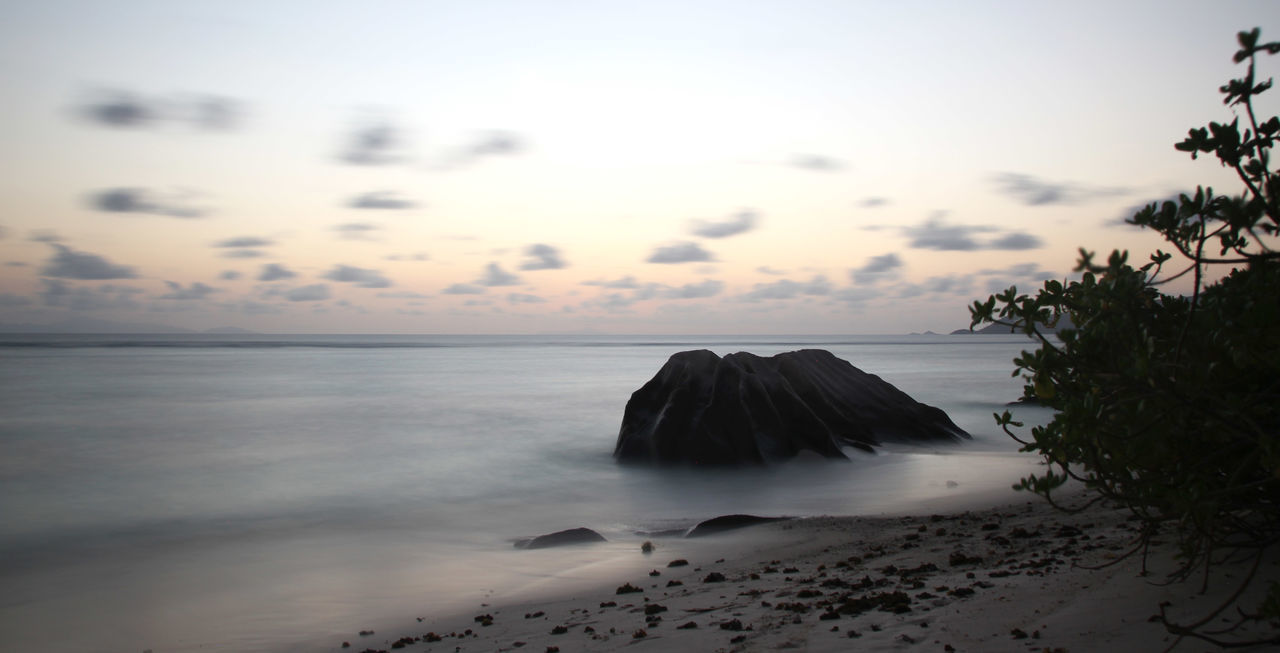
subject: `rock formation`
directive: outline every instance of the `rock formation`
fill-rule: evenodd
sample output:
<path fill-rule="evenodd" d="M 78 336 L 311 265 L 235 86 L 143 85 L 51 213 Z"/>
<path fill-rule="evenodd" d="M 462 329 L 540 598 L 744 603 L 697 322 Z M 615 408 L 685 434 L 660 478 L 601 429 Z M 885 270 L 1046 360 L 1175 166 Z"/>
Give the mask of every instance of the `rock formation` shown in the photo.
<path fill-rule="evenodd" d="M 862 371 L 826 351 L 810 349 L 790 352 L 766 358 L 742 352 L 720 357 L 707 349 L 674 353 L 656 376 L 633 394 L 626 406 L 614 453 L 616 460 L 627 463 L 716 465 L 766 464 L 784 461 L 807 449 L 827 458 L 848 459 L 841 449 L 847 446 L 869 451 L 884 442 L 950 442 L 970 437 L 940 409 L 920 403 L 877 376 Z"/>
<path fill-rule="evenodd" d="M 579 527 L 517 541 L 514 547 L 525 549 L 536 549 L 570 545 L 603 542 L 608 540 L 596 532 L 587 528 Z"/>

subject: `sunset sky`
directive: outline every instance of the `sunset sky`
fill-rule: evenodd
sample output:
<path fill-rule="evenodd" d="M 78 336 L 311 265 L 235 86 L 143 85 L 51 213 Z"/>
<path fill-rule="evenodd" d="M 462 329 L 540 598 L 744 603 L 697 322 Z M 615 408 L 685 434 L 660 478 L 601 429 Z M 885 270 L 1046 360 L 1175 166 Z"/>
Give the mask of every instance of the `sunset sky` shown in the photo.
<path fill-rule="evenodd" d="M 1192 160 L 1172 147 L 1190 127 L 1233 119 L 1216 88 L 1244 70 L 1231 62 L 1237 31 L 1261 26 L 1264 40 L 1280 38 L 1280 1 L 1011 2 L 697 1 L 594 2 L 44 1 L 0 4 L 0 271 L 0 327 L 133 324 L 311 333 L 899 333 L 967 327 L 966 305 L 1012 283 L 1026 289 L 1070 274 L 1078 249 L 1127 248 L 1143 259 L 1160 241 L 1120 222 L 1138 206 L 1204 184 L 1235 193 L 1239 185 L 1211 159 Z M 1275 58 L 1263 61 L 1263 77 L 1280 69 Z M 1263 96 L 1266 116 L 1276 113 L 1276 97 Z"/>

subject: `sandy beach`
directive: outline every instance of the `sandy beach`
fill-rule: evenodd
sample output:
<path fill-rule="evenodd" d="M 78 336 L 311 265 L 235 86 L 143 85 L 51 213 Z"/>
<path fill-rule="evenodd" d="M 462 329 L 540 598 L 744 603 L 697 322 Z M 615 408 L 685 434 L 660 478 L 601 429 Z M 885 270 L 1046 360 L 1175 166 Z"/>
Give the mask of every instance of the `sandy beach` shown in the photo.
<path fill-rule="evenodd" d="M 653 539 L 653 552 L 643 553 L 639 535 L 632 554 L 647 571 L 615 572 L 618 577 L 564 593 L 544 584 L 532 596 L 500 595 L 459 615 L 425 615 L 397 629 L 359 632 L 332 644 L 335 651 L 609 651 L 620 650 L 741 651 L 787 650 L 826 651 L 864 650 L 989 651 L 1162 651 L 1176 640 L 1152 619 L 1161 601 L 1170 601 L 1169 613 L 1191 615 L 1229 594 L 1243 567 L 1222 567 L 1201 596 L 1198 582 L 1162 585 L 1174 559 L 1167 543 L 1156 548 L 1148 562 L 1150 573 L 1144 576 L 1139 555 L 1108 566 L 1132 546 L 1135 529 L 1123 510 L 1099 505 L 1077 515 L 1058 512 L 1034 496 L 982 510 L 903 516 L 806 518 L 760 524 L 701 538 L 693 558 L 674 557 L 686 540 Z M 583 544 L 553 549 L 569 568 Z M 1201 642 L 1184 639 L 1175 650 L 1196 651 L 1213 648 Z M 1276 560 L 1269 560 L 1258 573 L 1263 579 L 1280 573 Z"/>

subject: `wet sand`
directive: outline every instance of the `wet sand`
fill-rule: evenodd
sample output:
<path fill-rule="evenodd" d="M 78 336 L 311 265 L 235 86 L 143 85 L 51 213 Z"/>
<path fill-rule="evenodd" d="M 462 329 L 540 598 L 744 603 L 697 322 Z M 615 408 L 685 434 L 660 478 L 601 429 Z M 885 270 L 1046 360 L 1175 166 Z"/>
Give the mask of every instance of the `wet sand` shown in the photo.
<path fill-rule="evenodd" d="M 1057 512 L 1035 496 L 1025 500 L 985 509 L 940 514 L 876 517 L 817 517 L 762 524 L 703 538 L 692 549 L 682 540 L 653 539 L 654 551 L 642 553 L 639 542 L 627 555 L 637 560 L 610 568 L 615 578 L 557 593 L 554 581 L 540 584 L 536 591 L 500 596 L 455 615 L 425 615 L 411 622 L 332 641 L 332 651 L 484 651 L 755 651 L 796 649 L 810 651 L 1159 651 L 1176 640 L 1152 619 L 1161 601 L 1171 601 L 1170 615 L 1195 615 L 1230 593 L 1246 566 L 1219 568 L 1205 595 L 1198 595 L 1200 582 L 1162 585 L 1174 563 L 1168 543 L 1155 548 L 1144 577 L 1139 555 L 1109 566 L 1133 545 L 1135 527 L 1122 509 L 1098 506 L 1074 515 Z M 1261 578 L 1280 576 L 1280 566 L 1273 558 L 1258 571 Z M 572 568 L 578 545 L 553 550 Z M 1208 650 L 1208 644 L 1186 639 L 1175 650 Z"/>

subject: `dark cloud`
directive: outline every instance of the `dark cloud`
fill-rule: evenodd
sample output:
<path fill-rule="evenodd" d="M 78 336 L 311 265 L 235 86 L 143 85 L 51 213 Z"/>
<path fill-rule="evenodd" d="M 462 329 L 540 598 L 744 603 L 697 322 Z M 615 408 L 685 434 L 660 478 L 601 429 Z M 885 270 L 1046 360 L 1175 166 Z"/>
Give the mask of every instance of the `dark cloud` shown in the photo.
<path fill-rule="evenodd" d="M 144 128 L 157 126 L 167 122 L 185 124 L 197 129 L 212 131 L 227 131 L 238 126 L 244 110 L 241 102 L 230 98 L 212 95 L 178 95 L 167 98 L 159 97 L 145 98 L 133 93 L 115 90 L 99 93 L 96 99 L 86 102 L 79 110 L 80 115 L 87 120 L 102 126 L 117 128 Z"/>
<path fill-rule="evenodd" d="M 1043 246 L 1042 242 L 1038 237 L 1028 234 L 1020 232 L 1012 232 L 999 237 L 989 243 L 988 247 L 992 249 L 1005 250 L 1026 250 L 1039 248 Z"/>
<path fill-rule="evenodd" d="M 169 289 L 168 293 L 159 296 L 158 299 L 171 300 L 202 300 L 212 293 L 218 292 L 218 289 L 211 287 L 199 282 L 194 282 L 189 286 L 184 288 L 181 284 L 170 281 L 164 281 Z"/>
<path fill-rule="evenodd" d="M 852 307 L 858 307 L 868 302 L 879 298 L 885 295 L 883 291 L 874 287 L 848 287 L 835 292 L 830 296 L 835 300 L 843 302 Z"/>
<path fill-rule="evenodd" d="M 243 275 L 239 272 L 234 270 L 225 270 L 219 274 L 219 279 L 224 280 L 230 281 L 239 279 Z"/>
<path fill-rule="evenodd" d="M 800 154 L 793 157 L 791 161 L 792 166 L 806 170 L 824 172 L 832 172 L 841 170 L 845 168 L 845 164 L 841 161 L 830 157 L 812 154 Z"/>
<path fill-rule="evenodd" d="M 860 284 L 876 283 L 887 278 L 893 277 L 904 264 L 895 252 L 882 255 L 871 257 L 864 266 L 850 271 L 850 276 L 853 282 Z"/>
<path fill-rule="evenodd" d="M 706 280 L 702 282 L 694 284 L 686 284 L 682 286 L 668 289 L 663 292 L 662 297 L 670 299 L 690 299 L 707 298 L 720 294 L 724 288 L 724 283 L 718 280 Z"/>
<path fill-rule="evenodd" d="M 272 246 L 276 243 L 269 239 L 251 236 L 244 236 L 240 237 L 236 237 L 216 242 L 213 246 L 219 248 L 251 248 Z"/>
<path fill-rule="evenodd" d="M 106 284 L 94 288 L 71 285 L 61 280 L 44 278 L 40 279 L 44 287 L 38 295 L 45 306 L 67 308 L 73 310 L 91 310 L 116 309 L 135 310 L 141 306 L 133 298 L 144 291 L 135 287 Z"/>
<path fill-rule="evenodd" d="M 472 284 L 456 283 L 447 287 L 441 291 L 443 294 L 464 295 L 470 295 L 483 294 L 486 292 L 486 288 L 482 286 Z"/>
<path fill-rule="evenodd" d="M 30 298 L 8 293 L 0 293 L 0 307 L 12 307 L 25 306 L 31 304 L 32 300 Z"/>
<path fill-rule="evenodd" d="M 268 282 L 281 280 L 296 277 L 295 273 L 284 266 L 276 263 L 263 264 L 260 272 L 257 277 L 258 281 Z"/>
<path fill-rule="evenodd" d="M 395 152 L 400 146 L 401 137 L 393 126 L 387 123 L 376 123 L 357 128 L 347 137 L 347 144 L 339 156 L 340 160 L 353 165 L 384 165 L 398 162 L 399 158 Z"/>
<path fill-rule="evenodd" d="M 123 92 L 113 92 L 105 94 L 110 96 L 88 103 L 81 108 L 81 113 L 84 118 L 103 126 L 119 128 L 137 128 L 149 125 L 158 117 L 158 112 L 145 101 L 131 94 Z"/>
<path fill-rule="evenodd" d="M 749 210 L 743 210 L 736 214 L 726 221 L 716 222 L 701 220 L 692 221 L 690 231 L 696 235 L 709 238 L 722 238 L 744 233 L 751 230 L 755 227 L 759 217 L 755 211 Z"/>
<path fill-rule="evenodd" d="M 369 235 L 381 228 L 377 225 L 369 223 L 345 223 L 337 225 L 333 229 L 338 233 L 341 238 L 349 240 L 373 240 Z"/>
<path fill-rule="evenodd" d="M 187 219 L 204 217 L 204 210 L 184 205 L 195 193 L 187 192 L 165 194 L 134 187 L 120 187 L 95 192 L 90 197 L 90 206 L 104 212 L 145 214 Z"/>
<path fill-rule="evenodd" d="M 521 293 L 511 293 L 507 295 L 507 302 L 514 304 L 545 303 L 545 299 L 536 295 Z"/>
<path fill-rule="evenodd" d="M 378 271 L 343 265 L 338 265 L 323 275 L 322 278 L 343 283 L 352 283 L 361 288 L 383 288 L 391 286 L 392 282 L 381 275 Z"/>
<path fill-rule="evenodd" d="M 528 246 L 523 253 L 530 258 L 520 265 L 519 269 L 528 271 L 566 268 L 566 264 L 557 248 L 549 245 L 539 243 Z"/>
<path fill-rule="evenodd" d="M 1093 187 L 1064 182 L 1051 182 L 1029 175 L 1017 173 L 999 173 L 993 177 L 993 183 L 997 185 L 999 191 L 1016 199 L 1025 205 L 1034 206 L 1073 204 L 1102 197 L 1129 194 L 1131 189 L 1120 187 Z"/>
<path fill-rule="evenodd" d="M 752 290 L 736 298 L 742 301 L 754 302 L 758 301 L 790 299 L 801 296 L 822 296 L 829 295 L 833 290 L 832 284 L 825 276 L 819 275 L 806 282 L 798 282 L 787 279 L 781 279 L 775 282 L 754 284 Z"/>
<path fill-rule="evenodd" d="M 490 263 L 486 266 L 484 274 L 476 283 L 488 287 L 518 285 L 521 281 L 517 275 L 505 271 L 496 263 Z"/>
<path fill-rule="evenodd" d="M 861 200 L 857 205 L 864 208 L 871 208 L 883 206 L 889 204 L 889 199 L 882 197 L 868 197 Z"/>
<path fill-rule="evenodd" d="M 289 301 L 295 302 L 312 301 L 320 301 L 328 299 L 330 295 L 327 284 L 313 284 L 292 289 L 283 293 L 284 298 Z"/>
<path fill-rule="evenodd" d="M 755 269 L 758 273 L 774 276 L 779 276 L 787 273 L 783 270 L 779 270 L 769 267 L 771 266 L 760 266 Z"/>
<path fill-rule="evenodd" d="M 910 240 L 910 248 L 944 251 L 970 251 L 984 248 L 974 237 L 975 234 L 995 231 L 994 227 L 984 226 L 950 225 L 943 221 L 944 212 L 937 212 L 920 226 L 903 228 L 904 232 Z"/>
<path fill-rule="evenodd" d="M 645 261 L 650 263 L 673 264 L 696 262 L 706 262 L 715 260 L 713 255 L 693 242 L 681 242 L 673 244 L 657 247 Z"/>
<path fill-rule="evenodd" d="M 635 289 L 640 286 L 633 276 L 626 276 L 615 280 L 602 280 L 584 281 L 581 285 L 596 286 L 604 288 L 617 289 Z"/>
<path fill-rule="evenodd" d="M 405 210 L 415 208 L 418 203 L 401 197 L 394 191 L 371 191 L 356 196 L 347 203 L 347 207 L 359 209 L 392 210 Z"/>
<path fill-rule="evenodd" d="M 43 276 L 60 278 L 86 280 L 101 280 L 135 278 L 137 274 L 132 267 L 112 263 L 100 256 L 85 252 L 80 252 L 63 245 L 51 243 L 55 253 L 40 271 Z"/>

